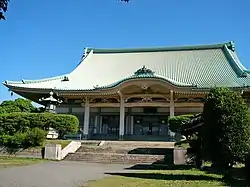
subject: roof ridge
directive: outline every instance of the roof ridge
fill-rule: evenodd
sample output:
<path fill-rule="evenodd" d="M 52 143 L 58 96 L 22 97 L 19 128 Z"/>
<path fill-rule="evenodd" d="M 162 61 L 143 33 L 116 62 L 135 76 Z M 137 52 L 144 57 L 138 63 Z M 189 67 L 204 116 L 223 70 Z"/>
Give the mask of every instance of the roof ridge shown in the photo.
<path fill-rule="evenodd" d="M 55 80 L 62 79 L 66 76 L 70 75 L 68 74 L 63 74 L 65 75 L 56 76 L 47 78 L 39 79 L 30 80 L 22 79 L 22 81 L 9 81 L 7 80 L 3 83 L 6 84 L 24 84 L 37 83 L 51 81 Z"/>
<path fill-rule="evenodd" d="M 93 53 L 119 53 L 138 52 L 152 52 L 171 51 L 192 50 L 213 49 L 223 48 L 225 45 L 230 49 L 234 51 L 235 50 L 235 46 L 233 41 L 228 41 L 230 42 L 219 43 L 209 44 L 201 45 L 203 44 L 195 45 L 191 45 L 173 46 L 165 46 L 145 47 L 139 48 L 141 47 L 135 48 L 137 47 L 131 48 L 98 48 L 86 47 L 85 49 L 85 53 L 90 53 L 88 52 L 93 51 Z"/>
<path fill-rule="evenodd" d="M 250 72 L 241 62 L 236 59 L 235 58 L 232 54 L 232 52 L 231 52 L 229 47 L 226 45 L 225 44 L 223 50 L 226 57 L 227 58 L 228 58 L 229 63 L 231 63 L 236 74 L 238 74 L 238 76 L 242 77 L 246 77 L 249 72 Z M 233 45 L 231 50 L 234 52 L 234 47 Z"/>

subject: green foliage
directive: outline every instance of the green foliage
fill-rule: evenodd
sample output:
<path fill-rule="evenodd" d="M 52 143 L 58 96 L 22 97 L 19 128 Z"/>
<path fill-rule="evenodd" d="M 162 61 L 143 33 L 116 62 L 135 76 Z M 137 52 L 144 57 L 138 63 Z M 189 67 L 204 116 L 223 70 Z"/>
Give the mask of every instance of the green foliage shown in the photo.
<path fill-rule="evenodd" d="M 12 136 L 7 137 L 9 138 L 7 142 L 7 147 L 18 148 L 25 147 L 26 143 L 27 134 L 25 133 L 17 133 Z"/>
<path fill-rule="evenodd" d="M 176 133 L 180 133 L 182 127 L 182 123 L 187 121 L 192 117 L 194 116 L 191 114 L 185 114 L 187 115 L 183 115 L 175 116 L 171 117 L 168 122 L 169 122 L 169 127 L 171 131 Z"/>
<path fill-rule="evenodd" d="M 4 101 L 0 104 L 0 114 L 6 113 L 19 112 L 31 112 L 35 111 L 35 107 L 32 105 L 32 101 L 25 99 L 19 98 L 13 101 L 12 100 Z"/>
<path fill-rule="evenodd" d="M 43 144 L 46 138 L 46 132 L 43 130 L 38 128 L 34 128 L 32 129 L 22 133 L 20 132 L 18 132 L 13 135 L 0 135 L 0 146 L 5 146 L 9 148 L 23 148 L 30 147 L 39 146 Z"/>
<path fill-rule="evenodd" d="M 0 146 L 7 145 L 8 145 L 9 139 L 13 137 L 10 135 L 0 135 Z"/>
<path fill-rule="evenodd" d="M 26 136 L 27 135 L 25 139 L 25 142 L 27 146 L 39 146 L 43 145 L 44 141 L 45 143 L 46 137 L 46 131 L 43 130 L 38 128 L 39 127 L 36 127 L 26 132 Z"/>
<path fill-rule="evenodd" d="M 230 163 L 231 165 L 236 161 L 244 161 L 244 154 L 250 150 L 250 132 L 249 123 L 247 115 L 247 107 L 243 99 L 239 93 L 236 93 L 227 88 L 213 88 L 210 92 L 204 105 L 203 118 L 204 116 L 204 124 L 202 130 L 202 141 L 203 151 L 204 155 L 214 163 L 219 164 L 224 167 L 228 167 Z"/>
<path fill-rule="evenodd" d="M 3 14 L 3 12 L 6 12 L 8 8 L 8 6 L 9 0 L 0 0 L 0 21 L 1 19 L 5 20 L 5 18 Z"/>
<path fill-rule="evenodd" d="M 5 146 L 9 148 L 18 148 L 25 147 L 26 135 L 26 133 L 17 133 L 13 135 L 0 135 L 0 146 Z"/>
<path fill-rule="evenodd" d="M 50 127 L 55 129 L 59 132 L 59 136 L 62 137 L 66 134 L 69 133 L 76 133 L 78 129 L 79 123 L 78 118 L 72 115 L 59 114 L 43 113 L 25 113 L 21 112 L 19 113 L 14 113 L 4 114 L 0 115 L 0 135 L 13 135 L 16 133 L 21 132 L 25 132 L 29 129 L 31 129 L 37 127 L 41 129 L 46 130 Z"/>

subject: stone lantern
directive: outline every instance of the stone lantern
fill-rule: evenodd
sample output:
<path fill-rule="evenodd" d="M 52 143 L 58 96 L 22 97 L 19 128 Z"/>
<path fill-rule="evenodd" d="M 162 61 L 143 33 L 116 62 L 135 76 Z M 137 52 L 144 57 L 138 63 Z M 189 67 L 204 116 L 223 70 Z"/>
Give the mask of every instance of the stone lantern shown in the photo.
<path fill-rule="evenodd" d="M 56 113 L 56 105 L 60 104 L 64 101 L 54 98 L 53 95 L 54 94 L 52 91 L 48 94 L 50 94 L 50 96 L 46 98 L 42 97 L 44 98 L 39 99 L 39 101 L 41 101 L 45 103 L 45 107 L 46 111 L 53 113 Z"/>

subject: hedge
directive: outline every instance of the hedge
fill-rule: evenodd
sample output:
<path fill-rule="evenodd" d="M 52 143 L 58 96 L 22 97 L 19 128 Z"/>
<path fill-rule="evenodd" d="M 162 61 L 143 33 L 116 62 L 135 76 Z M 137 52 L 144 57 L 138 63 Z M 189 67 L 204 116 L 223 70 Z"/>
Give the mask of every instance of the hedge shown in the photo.
<path fill-rule="evenodd" d="M 32 129 L 36 127 L 41 129 L 46 130 L 50 127 L 55 129 L 59 132 L 59 138 L 68 133 L 74 133 L 78 132 L 79 122 L 76 116 L 63 114 L 40 113 L 23 113 L 19 112 L 21 113 L 15 113 L 1 114 L 0 117 L 0 135 L 9 135 L 13 136 L 14 134 L 19 133 L 25 132 L 29 129 Z"/>
<path fill-rule="evenodd" d="M 171 117 L 168 121 L 169 123 L 169 127 L 171 131 L 176 133 L 180 133 L 182 122 L 184 122 L 188 120 L 195 115 L 191 114 L 186 114 L 184 115 L 175 116 Z"/>
<path fill-rule="evenodd" d="M 45 141 L 46 137 L 46 132 L 43 130 L 36 127 L 37 128 L 30 129 L 25 132 L 21 133 L 21 132 L 16 133 L 13 135 L 0 135 L 0 146 L 4 146 L 10 148 L 23 148 L 39 146 L 43 145 Z"/>

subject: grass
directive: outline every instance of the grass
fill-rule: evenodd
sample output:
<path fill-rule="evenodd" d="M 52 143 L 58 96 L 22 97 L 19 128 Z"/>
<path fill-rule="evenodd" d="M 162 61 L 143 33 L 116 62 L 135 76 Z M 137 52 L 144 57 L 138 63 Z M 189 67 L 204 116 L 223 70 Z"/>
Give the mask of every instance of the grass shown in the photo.
<path fill-rule="evenodd" d="M 46 140 L 46 144 L 61 144 L 62 148 L 64 148 L 72 141 L 70 140 Z"/>
<path fill-rule="evenodd" d="M 184 141 L 177 142 L 175 143 L 175 147 L 180 148 L 185 148 L 186 149 L 190 147 L 188 140 L 184 140 Z"/>
<path fill-rule="evenodd" d="M 66 147 L 71 141 L 72 140 L 61 140 L 58 139 L 54 140 L 46 140 L 43 145 L 29 148 L 30 149 L 40 149 L 44 147 L 45 147 L 46 144 L 61 144 L 62 148 L 62 149 Z"/>
<path fill-rule="evenodd" d="M 136 172 L 132 171 L 128 172 L 114 173 L 106 173 L 111 176 L 95 181 L 91 181 L 86 187 L 109 187 L 113 186 L 118 187 L 209 187 L 214 186 L 218 187 L 233 186 L 242 186 L 242 183 L 237 183 L 233 185 L 224 183 L 222 179 L 222 175 L 220 174 L 211 173 L 194 169 L 181 169 L 173 170 L 148 170 L 147 171 L 143 170 Z"/>
<path fill-rule="evenodd" d="M 46 160 L 31 158 L 26 158 L 14 157 L 0 156 L 0 168 L 3 168 L 17 166 L 21 166 L 33 164 L 43 162 Z"/>
<path fill-rule="evenodd" d="M 31 153 L 36 152 L 34 153 L 41 152 L 42 148 L 44 148 L 46 144 L 61 144 L 62 148 L 62 149 L 66 147 L 71 141 L 72 140 L 46 140 L 43 145 L 34 147 L 30 147 L 23 150 L 20 151 L 22 152 L 27 152 Z M 8 147 L 7 152 L 11 155 L 18 153 L 20 150 L 20 149 L 13 148 L 9 148 Z"/>

